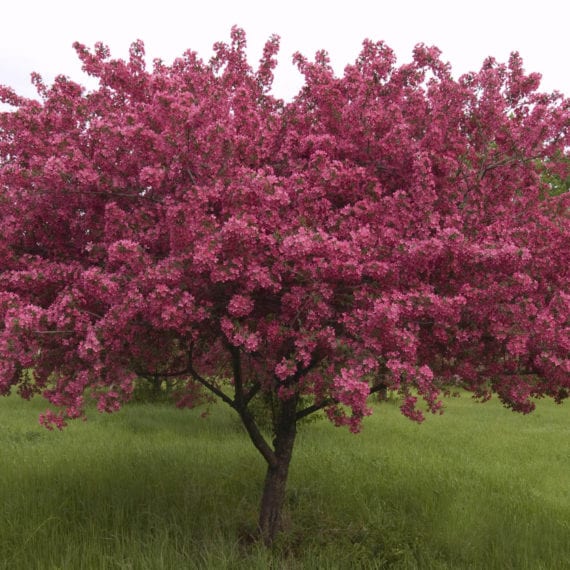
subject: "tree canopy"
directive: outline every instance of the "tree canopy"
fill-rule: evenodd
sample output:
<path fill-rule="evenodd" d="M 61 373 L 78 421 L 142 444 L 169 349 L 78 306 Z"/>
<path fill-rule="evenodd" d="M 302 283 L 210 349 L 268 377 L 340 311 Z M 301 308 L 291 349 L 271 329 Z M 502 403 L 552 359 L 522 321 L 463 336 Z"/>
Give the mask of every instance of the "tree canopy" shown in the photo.
<path fill-rule="evenodd" d="M 402 413 L 415 420 L 441 409 L 440 391 L 450 385 L 465 387 L 484 400 L 494 392 L 511 409 L 529 413 L 537 397 L 566 398 L 570 387 L 570 225 L 568 192 L 551 192 L 551 181 L 568 179 L 570 101 L 558 93 L 539 92 L 539 74 L 526 74 L 516 52 L 505 65 L 489 57 L 480 70 L 455 79 L 436 48 L 417 45 L 411 62 L 397 66 L 394 52 L 382 42 L 365 41 L 358 59 L 336 78 L 325 52 L 318 52 L 313 62 L 298 54 L 293 57 L 306 83 L 288 104 L 272 96 L 271 87 L 279 41 L 271 37 L 256 70 L 247 63 L 245 32 L 234 27 L 230 43 L 218 43 L 208 63 L 189 50 L 169 65 L 157 60 L 151 71 L 146 68 L 143 42 L 133 43 L 128 61 L 112 59 L 107 47 L 74 45 L 85 71 L 99 81 L 91 93 L 62 75 L 47 87 L 38 74 L 33 76 L 40 100 L 23 98 L 7 87 L 0 87 L 0 100 L 13 106 L 0 117 L 0 393 L 41 394 L 60 411 L 46 411 L 41 422 L 59 427 L 84 414 L 85 394 L 93 394 L 101 411 L 114 411 L 131 396 L 134 378 L 144 374 L 189 380 L 179 404 L 192 406 L 200 387 L 234 407 L 268 466 L 285 482 L 298 420 L 322 408 L 334 423 L 359 431 L 370 393 L 386 386 L 402 395 Z M 272 401 L 274 441 L 270 442 L 256 423 L 249 404 L 260 393 Z M 259 526 L 271 537 L 278 514 L 268 506 Z"/>

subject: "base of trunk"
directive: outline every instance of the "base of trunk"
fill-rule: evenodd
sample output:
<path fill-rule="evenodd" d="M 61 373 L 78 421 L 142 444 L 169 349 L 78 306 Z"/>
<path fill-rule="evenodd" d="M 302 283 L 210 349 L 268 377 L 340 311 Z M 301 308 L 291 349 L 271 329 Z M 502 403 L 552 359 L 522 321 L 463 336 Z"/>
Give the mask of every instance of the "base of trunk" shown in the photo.
<path fill-rule="evenodd" d="M 283 465 L 279 465 L 275 468 L 269 467 L 266 475 L 260 510 L 259 523 L 259 530 L 262 541 L 268 546 L 272 544 L 280 530 L 282 529 L 283 509 L 285 501 L 286 487 L 289 463 Z"/>
<path fill-rule="evenodd" d="M 282 527 L 283 511 L 289 467 L 291 461 L 296 435 L 296 413 L 298 397 L 296 396 L 290 399 L 280 402 L 280 408 L 277 419 L 274 424 L 274 456 L 268 465 L 261 502 L 259 520 L 258 525 L 261 539 L 266 546 L 271 546 Z"/>

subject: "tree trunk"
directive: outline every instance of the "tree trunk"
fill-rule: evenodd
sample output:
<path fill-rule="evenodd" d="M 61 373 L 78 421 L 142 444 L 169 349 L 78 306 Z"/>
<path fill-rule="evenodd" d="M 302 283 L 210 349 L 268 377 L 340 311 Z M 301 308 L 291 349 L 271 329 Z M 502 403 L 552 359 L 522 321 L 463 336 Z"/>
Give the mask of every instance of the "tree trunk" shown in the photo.
<path fill-rule="evenodd" d="M 388 391 L 387 386 L 384 386 L 379 389 L 377 393 L 378 394 L 377 398 L 379 402 L 387 401 L 388 399 Z"/>
<path fill-rule="evenodd" d="M 154 376 L 152 380 L 153 392 L 153 399 L 158 400 L 161 394 L 162 390 L 162 378 L 159 376 Z"/>
<path fill-rule="evenodd" d="M 259 520 L 259 529 L 261 537 L 266 546 L 270 546 L 281 529 L 283 508 L 284 504 L 289 467 L 291 460 L 296 434 L 296 397 L 294 402 L 286 402 L 282 403 L 280 418 L 276 425 L 274 442 L 275 456 L 276 462 L 272 465 L 268 465 L 261 502 Z"/>

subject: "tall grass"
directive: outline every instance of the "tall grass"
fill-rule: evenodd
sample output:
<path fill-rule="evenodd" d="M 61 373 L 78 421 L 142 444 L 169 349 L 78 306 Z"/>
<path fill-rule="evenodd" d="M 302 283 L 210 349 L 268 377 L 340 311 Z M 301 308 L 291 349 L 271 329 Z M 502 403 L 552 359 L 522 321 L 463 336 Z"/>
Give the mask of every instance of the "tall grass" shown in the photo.
<path fill-rule="evenodd" d="M 377 404 L 374 416 L 366 420 L 363 433 L 356 437 L 323 421 L 301 428 L 289 483 L 286 529 L 271 552 L 249 539 L 255 528 L 264 464 L 229 411 L 219 404 L 208 418 L 200 418 L 201 411 L 180 411 L 164 405 L 131 405 L 114 415 L 91 414 L 88 422 L 72 424 L 62 432 L 48 432 L 37 425 L 37 413 L 45 407 L 41 401 L 25 402 L 13 397 L 0 400 L 0 569 L 84 569 L 320 569 L 387 568 L 556 570 L 570 568 L 570 449 L 569 408 L 543 401 L 532 416 L 518 416 L 493 403 L 477 405 L 467 397 L 448 401 L 446 414 L 418 426 L 403 418 L 393 403 Z"/>

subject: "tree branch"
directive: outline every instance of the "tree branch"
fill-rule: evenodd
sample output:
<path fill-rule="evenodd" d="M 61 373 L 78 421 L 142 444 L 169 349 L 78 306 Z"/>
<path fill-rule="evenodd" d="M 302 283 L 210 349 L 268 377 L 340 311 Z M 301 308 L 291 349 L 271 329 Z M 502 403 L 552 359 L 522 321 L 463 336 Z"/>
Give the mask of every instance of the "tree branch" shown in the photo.
<path fill-rule="evenodd" d="M 246 395 L 244 395 L 243 386 L 243 379 L 241 367 L 241 357 L 239 348 L 233 346 L 229 348 L 232 358 L 232 363 L 234 382 L 235 398 L 231 405 L 237 411 L 248 434 L 252 442 L 267 462 L 269 466 L 273 467 L 277 465 L 277 459 L 274 451 L 270 446 L 261 432 L 256 422 L 254 417 L 248 409 L 248 405 L 255 392 L 252 395 L 253 389 Z"/>
<path fill-rule="evenodd" d="M 186 171 L 192 183 L 192 184 L 196 185 L 197 182 L 195 177 L 193 173 L 190 168 L 186 168 Z"/>
<path fill-rule="evenodd" d="M 488 165 L 481 167 L 477 176 L 478 180 L 482 180 L 487 173 L 497 168 L 511 164 L 516 162 L 520 162 L 524 163 L 535 160 L 541 156 L 539 155 L 524 158 L 526 157 L 516 157 L 509 156 Z"/>
<path fill-rule="evenodd" d="M 255 396 L 259 391 L 261 387 L 260 383 L 256 382 L 252 387 L 247 394 L 244 395 L 244 401 L 245 405 L 248 405 L 249 403 Z"/>
<path fill-rule="evenodd" d="M 234 346 L 230 346 L 229 350 L 230 350 L 232 361 L 232 367 L 234 382 L 234 401 L 236 405 L 240 407 L 244 405 L 243 380 L 242 375 L 241 364 L 241 360 L 239 348 Z"/>
<path fill-rule="evenodd" d="M 77 190 L 68 187 L 59 189 L 63 193 L 87 196 L 93 195 L 96 196 L 105 196 L 111 198 L 118 197 L 122 197 L 134 199 L 142 199 L 150 201 L 154 203 L 163 203 L 163 200 L 155 198 L 151 196 L 137 192 L 135 188 L 132 192 L 124 192 L 108 190 L 109 191 L 101 190 Z M 51 194 L 51 191 L 46 189 L 40 189 L 36 192 L 40 193 Z"/>
<path fill-rule="evenodd" d="M 303 409 L 297 412 L 296 417 L 296 421 L 298 421 L 309 415 L 322 409 L 328 406 L 339 402 L 333 398 L 326 398 L 319 404 L 314 404 Z"/>
<path fill-rule="evenodd" d="M 229 397 L 219 388 L 212 383 L 207 380 L 197 373 L 190 362 L 188 368 L 188 372 L 192 377 L 195 380 L 201 384 L 221 399 L 227 404 L 231 407 L 235 409 L 235 404 L 233 400 Z"/>
<path fill-rule="evenodd" d="M 138 375 L 142 377 L 155 377 L 157 376 L 162 378 L 166 378 L 186 376 L 191 374 L 190 370 L 187 368 L 182 370 L 174 372 L 157 372 L 159 371 L 152 372 L 139 369 L 132 370 Z"/>
<path fill-rule="evenodd" d="M 252 442 L 270 467 L 276 467 L 277 463 L 277 459 L 274 451 L 270 446 L 257 425 L 254 418 L 247 408 L 243 407 L 241 411 L 236 409 L 239 414 L 243 424 Z"/>
<path fill-rule="evenodd" d="M 45 331 L 39 330 L 34 330 L 30 332 L 32 332 L 35 334 L 47 335 L 60 334 L 72 334 L 76 332 L 77 331 L 71 330 L 43 330 Z"/>
<path fill-rule="evenodd" d="M 388 388 L 389 387 L 387 383 L 384 381 L 382 381 L 370 388 L 370 395 L 372 394 Z"/>
<path fill-rule="evenodd" d="M 326 398 L 318 404 L 314 404 L 303 409 L 297 412 L 296 417 L 297 421 L 330 405 L 336 404 L 340 403 L 334 397 L 330 397 Z M 369 395 L 380 391 L 389 387 L 385 381 L 381 381 L 377 384 L 376 384 L 370 388 Z"/>
<path fill-rule="evenodd" d="M 316 355 L 314 355 L 308 365 L 304 367 L 297 370 L 293 376 L 292 376 L 283 383 L 287 386 L 295 383 L 299 381 L 300 378 L 306 374 L 320 363 L 324 358 Z"/>

